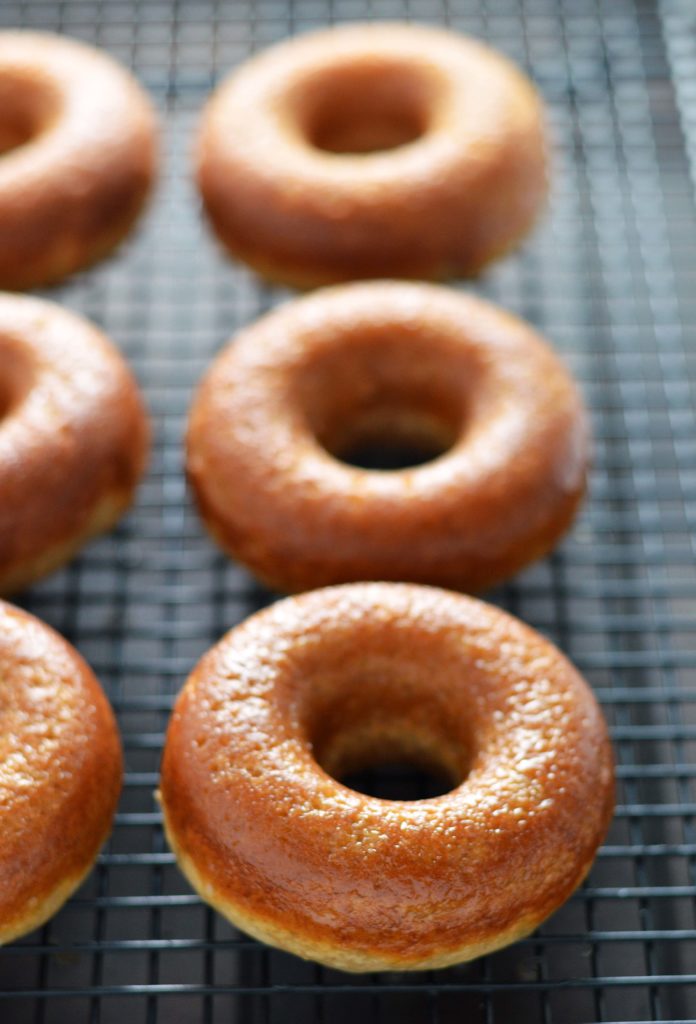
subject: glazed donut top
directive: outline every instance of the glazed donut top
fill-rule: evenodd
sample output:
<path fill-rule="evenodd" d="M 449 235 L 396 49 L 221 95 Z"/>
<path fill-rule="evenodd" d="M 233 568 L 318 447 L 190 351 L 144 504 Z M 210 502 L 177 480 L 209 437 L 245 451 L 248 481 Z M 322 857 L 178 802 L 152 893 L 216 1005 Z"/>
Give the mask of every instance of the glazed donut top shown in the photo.
<path fill-rule="evenodd" d="M 588 686 L 554 646 L 519 621 L 481 601 L 435 589 L 397 584 L 358 584 L 315 591 L 277 603 L 234 629 L 200 661 L 179 697 L 169 727 L 163 763 L 162 789 L 168 832 L 185 868 L 208 899 L 250 933 L 343 969 L 397 969 L 443 965 L 479 955 L 530 931 L 568 896 L 585 875 L 607 827 L 613 809 L 612 756 L 602 715 Z M 387 801 L 352 791 L 337 781 L 348 773 L 384 761 L 409 762 L 437 768 L 456 787 L 442 797 L 413 801 Z"/>
<path fill-rule="evenodd" d="M 243 331 L 217 358 L 205 376 L 192 405 L 188 433 L 188 468 L 205 518 L 217 538 L 270 583 L 291 590 L 358 579 L 397 579 L 476 590 L 489 586 L 546 552 L 571 521 L 584 489 L 589 434 L 582 402 L 574 383 L 552 350 L 524 322 L 477 298 L 432 285 L 390 282 L 372 282 L 328 288 L 281 307 Z M 368 471 L 339 461 L 346 448 L 380 439 L 433 442 L 444 454 L 426 463 L 396 472 Z"/>
<path fill-rule="evenodd" d="M 156 121 L 152 106 L 134 78 L 108 55 L 82 43 L 61 36 L 27 31 L 0 31 L 0 197 L 2 217 L 2 279 L 7 286 L 23 288 L 56 277 L 82 263 L 81 254 L 102 255 L 93 251 L 95 235 L 103 234 L 105 225 L 124 216 L 132 220 L 135 195 L 139 206 L 156 170 Z M 63 225 L 62 253 L 52 254 L 46 278 L 32 265 L 23 267 L 25 251 L 33 263 L 41 249 L 42 235 L 55 234 L 56 224 Z M 17 266 L 7 267 L 13 239 Z"/>
<path fill-rule="evenodd" d="M 303 287 L 361 277 L 432 277 L 454 272 L 471 273 L 518 240 L 535 218 L 546 192 L 544 127 L 541 103 L 530 81 L 502 55 L 458 33 L 428 26 L 388 23 L 346 25 L 293 38 L 253 57 L 223 82 L 205 108 L 197 154 L 199 183 L 221 238 L 261 271 Z"/>
<path fill-rule="evenodd" d="M 0 293 L 0 587 L 7 592 L 23 579 L 24 566 L 49 544 L 64 544 L 85 529 L 98 501 L 110 501 L 114 508 L 123 507 L 143 469 L 149 446 L 149 426 L 136 383 L 120 353 L 94 325 L 53 303 L 34 298 Z"/>
<path fill-rule="evenodd" d="M 484 158 L 486 145 L 492 145 L 491 125 L 513 128 L 515 137 L 539 117 L 540 103 L 529 81 L 504 57 L 479 42 L 443 29 L 394 23 L 343 26 L 294 38 L 263 52 L 237 70 L 217 91 L 209 107 L 205 133 L 236 123 L 246 109 L 261 109 L 264 115 L 254 130 L 245 135 L 249 160 L 273 173 L 280 166 L 288 177 L 289 203 L 296 170 L 323 185 L 329 177 L 336 191 L 325 202 L 333 202 L 333 215 L 340 218 L 343 204 L 355 188 L 355 174 L 375 186 L 399 172 L 416 178 L 429 176 L 432 152 L 458 146 L 463 136 L 481 146 L 480 160 Z M 235 134 L 222 130 L 231 145 Z M 339 154 L 341 159 L 327 160 L 327 153 Z M 364 117 L 366 107 L 370 112 L 369 122 Z"/>
<path fill-rule="evenodd" d="M 88 666 L 60 636 L 25 612 L 0 601 L 0 943 L 7 942 L 47 917 L 57 893 L 59 904 L 82 877 L 108 833 L 121 785 L 121 753 L 117 730 L 109 704 Z"/>

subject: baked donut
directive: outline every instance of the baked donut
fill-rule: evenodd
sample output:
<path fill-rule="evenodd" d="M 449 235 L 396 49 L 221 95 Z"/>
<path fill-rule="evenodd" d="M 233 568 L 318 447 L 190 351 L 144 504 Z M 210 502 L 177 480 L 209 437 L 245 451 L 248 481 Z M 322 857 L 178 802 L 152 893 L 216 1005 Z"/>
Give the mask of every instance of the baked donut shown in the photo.
<path fill-rule="evenodd" d="M 220 545 L 275 589 L 293 591 L 334 583 L 375 579 L 430 583 L 476 592 L 497 583 L 550 550 L 572 521 L 585 488 L 588 436 L 583 405 L 573 382 L 553 352 L 527 324 L 481 300 L 437 286 L 411 283 L 374 282 L 339 286 L 291 302 L 246 329 L 215 360 L 194 398 L 188 426 L 188 472 L 203 519 Z M 429 462 L 399 471 L 368 471 L 338 461 L 347 450 L 375 440 L 433 443 L 443 454 Z"/>
<path fill-rule="evenodd" d="M 140 212 L 156 172 L 156 120 L 149 100 L 131 75 L 108 56 L 87 45 L 55 35 L 24 31 L 0 31 L 0 288 L 21 289 L 51 283 L 101 258 L 126 235 Z"/>
<path fill-rule="evenodd" d="M 7 943 L 41 925 L 56 912 L 87 874 L 110 830 L 121 787 L 122 761 L 118 732 L 111 708 L 92 672 L 75 650 L 51 629 L 27 613 L 0 601 L 0 944 Z"/>
<path fill-rule="evenodd" d="M 566 900 L 586 875 L 611 818 L 614 798 L 612 756 L 605 723 L 588 685 L 552 644 L 511 616 L 472 598 L 414 585 L 367 583 L 326 589 L 287 599 L 259 613 L 226 635 L 198 664 L 178 698 L 166 737 L 160 793 L 168 839 L 182 870 L 202 897 L 242 930 L 270 944 L 346 971 L 403 970 L 441 967 L 480 956 L 528 934 Z M 352 771 L 394 760 L 436 768 L 450 780 L 452 791 L 430 800 L 389 801 L 360 794 L 337 781 Z"/>
<path fill-rule="evenodd" d="M 282 42 L 244 64 L 219 87 L 205 109 L 197 147 L 197 177 L 205 208 L 218 236 L 227 249 L 269 278 L 304 287 L 370 277 L 438 278 L 450 275 L 471 275 L 515 245 L 526 234 L 539 213 L 547 193 L 545 140 L 541 102 L 529 80 L 501 55 L 466 37 L 439 28 L 386 23 L 345 25 Z"/>
<path fill-rule="evenodd" d="M 120 354 L 94 325 L 52 303 L 29 297 L 0 294 L 0 543 L 0 594 L 21 588 L 66 562 L 90 537 L 111 527 L 129 506 L 146 461 L 149 445 L 149 425 L 135 381 Z"/>

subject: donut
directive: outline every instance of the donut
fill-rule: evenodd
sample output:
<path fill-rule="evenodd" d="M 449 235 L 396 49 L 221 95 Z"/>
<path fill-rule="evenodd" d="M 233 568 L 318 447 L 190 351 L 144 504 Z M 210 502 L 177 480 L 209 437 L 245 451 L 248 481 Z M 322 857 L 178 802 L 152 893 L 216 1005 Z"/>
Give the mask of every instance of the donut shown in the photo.
<path fill-rule="evenodd" d="M 79 654 L 57 633 L 27 613 L 0 600 L 0 946 L 38 927 L 56 912 L 86 876 L 109 833 L 121 787 L 122 763 L 120 742 L 114 716 L 97 680 Z"/>
<path fill-rule="evenodd" d="M 530 933 L 569 897 L 588 871 L 611 818 L 614 800 L 612 755 L 603 717 L 587 684 L 552 644 L 510 615 L 477 600 L 441 590 L 408 584 L 366 583 L 323 589 L 278 602 L 231 631 L 201 659 L 177 699 L 164 747 L 160 795 L 168 839 L 183 872 L 202 897 L 239 928 L 266 943 L 347 971 L 406 970 L 442 967 L 477 957 Z M 411 801 L 378 799 L 352 790 L 339 781 L 346 773 L 387 762 L 411 763 L 440 771 L 453 788 L 440 797 Z"/>
<path fill-rule="evenodd" d="M 25 586 L 63 564 L 91 537 L 110 528 L 129 506 L 146 462 L 149 446 L 149 425 L 135 380 L 120 354 L 94 325 L 50 302 L 23 296 L 0 294 L 0 537 L 0 593 L 6 594 Z"/>
<path fill-rule="evenodd" d="M 275 590 L 294 591 L 361 579 L 419 582 L 476 592 L 498 583 L 549 551 L 571 523 L 585 489 L 588 440 L 586 419 L 577 389 L 554 353 L 528 325 L 482 300 L 431 284 L 371 282 L 337 286 L 293 301 L 246 328 L 214 361 L 193 399 L 187 433 L 188 473 L 203 520 L 220 545 Z M 444 453 L 430 461 L 398 471 L 371 471 L 340 461 L 354 446 L 379 440 L 427 444 Z"/>
<path fill-rule="evenodd" d="M 89 46 L 60 36 L 29 31 L 0 31 L 0 288 L 23 289 L 52 283 L 106 255 L 128 233 L 141 210 L 156 173 L 156 121 L 149 99 L 129 73 L 111 58 Z"/>
<path fill-rule="evenodd" d="M 512 63 L 482 44 L 444 29 L 393 23 L 348 25 L 306 35 L 276 45 L 245 63 L 218 87 L 204 110 L 197 146 L 197 180 L 206 212 L 223 246 L 265 276 L 303 288 L 369 277 L 430 278 L 476 274 L 484 265 L 506 253 L 530 230 L 547 195 L 546 150 L 542 106 L 534 87 Z"/>

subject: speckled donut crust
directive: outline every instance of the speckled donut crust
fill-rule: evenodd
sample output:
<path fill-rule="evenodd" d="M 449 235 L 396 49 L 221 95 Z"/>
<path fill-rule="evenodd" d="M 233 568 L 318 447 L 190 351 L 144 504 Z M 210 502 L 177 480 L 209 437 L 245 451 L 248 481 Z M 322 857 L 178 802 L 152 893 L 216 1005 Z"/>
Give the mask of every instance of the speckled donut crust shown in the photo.
<path fill-rule="evenodd" d="M 604 719 L 588 686 L 555 647 L 516 619 L 475 599 L 430 588 L 393 584 L 356 584 L 309 593 L 271 606 L 228 633 L 199 663 L 178 698 L 166 738 L 160 791 L 169 841 L 185 874 L 203 897 L 240 928 L 263 941 L 343 970 L 438 968 L 482 955 L 529 933 L 567 899 L 586 874 L 609 824 L 613 807 L 613 762 Z M 411 802 L 376 799 L 346 788 L 335 778 L 383 759 L 439 765 L 456 787 L 444 796 Z"/>
<path fill-rule="evenodd" d="M 101 258 L 127 234 L 142 208 L 156 173 L 157 161 L 155 115 L 147 96 L 128 72 L 105 54 L 85 44 L 59 36 L 28 31 L 0 31 L 0 288 L 23 289 L 51 283 Z"/>
<path fill-rule="evenodd" d="M 367 277 L 433 278 L 473 274 L 516 244 L 529 230 L 547 197 L 546 152 L 541 101 L 528 79 L 501 55 L 466 37 L 441 29 L 395 23 L 346 25 L 288 40 L 252 58 L 221 84 L 204 110 L 197 151 L 197 176 L 206 211 L 221 241 L 233 253 L 270 278 L 305 287 Z M 377 121 L 377 136 L 370 138 L 370 118 Z"/>
<path fill-rule="evenodd" d="M 89 538 L 112 527 L 130 504 L 146 462 L 149 446 L 149 424 L 135 380 L 118 351 L 94 325 L 48 301 L 0 293 L 0 594 L 18 590 L 67 561 Z"/>
<path fill-rule="evenodd" d="M 87 874 L 110 830 L 121 786 L 122 766 L 120 742 L 112 710 L 90 668 L 65 640 L 31 615 L 0 601 L 0 945 L 37 928 L 56 912 Z"/>
<path fill-rule="evenodd" d="M 241 332 L 213 363 L 193 400 L 188 427 L 188 472 L 201 513 L 216 541 L 274 589 L 292 591 L 356 580 L 390 580 L 430 583 L 475 592 L 497 583 L 550 550 L 572 522 L 585 489 L 588 442 L 586 418 L 577 389 L 554 353 L 528 325 L 481 300 L 434 285 L 374 282 L 334 287 L 287 304 Z M 341 462 L 329 452 L 341 453 L 356 435 L 426 435 L 450 449 L 433 461 L 401 471 L 367 471 Z"/>

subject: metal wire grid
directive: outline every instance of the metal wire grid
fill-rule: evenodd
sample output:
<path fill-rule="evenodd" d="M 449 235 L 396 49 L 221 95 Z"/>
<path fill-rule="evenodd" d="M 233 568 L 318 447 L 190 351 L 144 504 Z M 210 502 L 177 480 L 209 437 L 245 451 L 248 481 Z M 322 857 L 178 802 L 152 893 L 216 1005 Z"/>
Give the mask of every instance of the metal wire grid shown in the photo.
<path fill-rule="evenodd" d="M 696 10 L 690 0 L 653 4 L 643 0 L 284 0 L 173 2 L 162 0 L 26 0 L 0 5 L 0 25 L 58 30 L 99 45 L 133 67 L 161 109 L 166 155 L 161 185 L 145 225 L 116 258 L 49 294 L 99 322 L 123 349 L 144 386 L 156 426 L 156 451 L 136 509 L 114 534 L 92 545 L 74 564 L 25 595 L 24 604 L 73 640 L 99 674 L 119 714 L 127 760 L 126 783 L 114 833 L 90 879 L 62 912 L 39 932 L 0 952 L 0 1021 L 4 1024 L 83 1022 L 204 1022 L 367 1021 L 576 1022 L 696 1019 L 696 684 L 696 580 L 693 539 L 696 516 L 696 351 L 691 344 L 696 324 Z M 597 690 L 611 724 L 619 765 L 619 808 L 606 844 L 584 888 L 532 938 L 468 966 L 422 975 L 345 976 L 266 949 L 237 933 L 190 893 L 165 846 L 154 796 L 162 737 L 173 698 L 199 654 L 229 628 L 272 597 L 214 551 L 191 511 L 181 470 L 181 434 L 192 385 L 228 335 L 286 296 L 221 258 L 201 221 L 187 166 L 191 135 L 204 98 L 222 74 L 252 51 L 299 30 L 370 17 L 443 22 L 488 40 L 528 68 L 545 95 L 556 147 L 555 189 L 547 221 L 523 250 L 496 267 L 472 287 L 533 321 L 553 340 L 577 375 L 592 408 L 596 442 L 590 501 L 576 529 L 557 552 L 491 597 L 559 642 Z"/>

